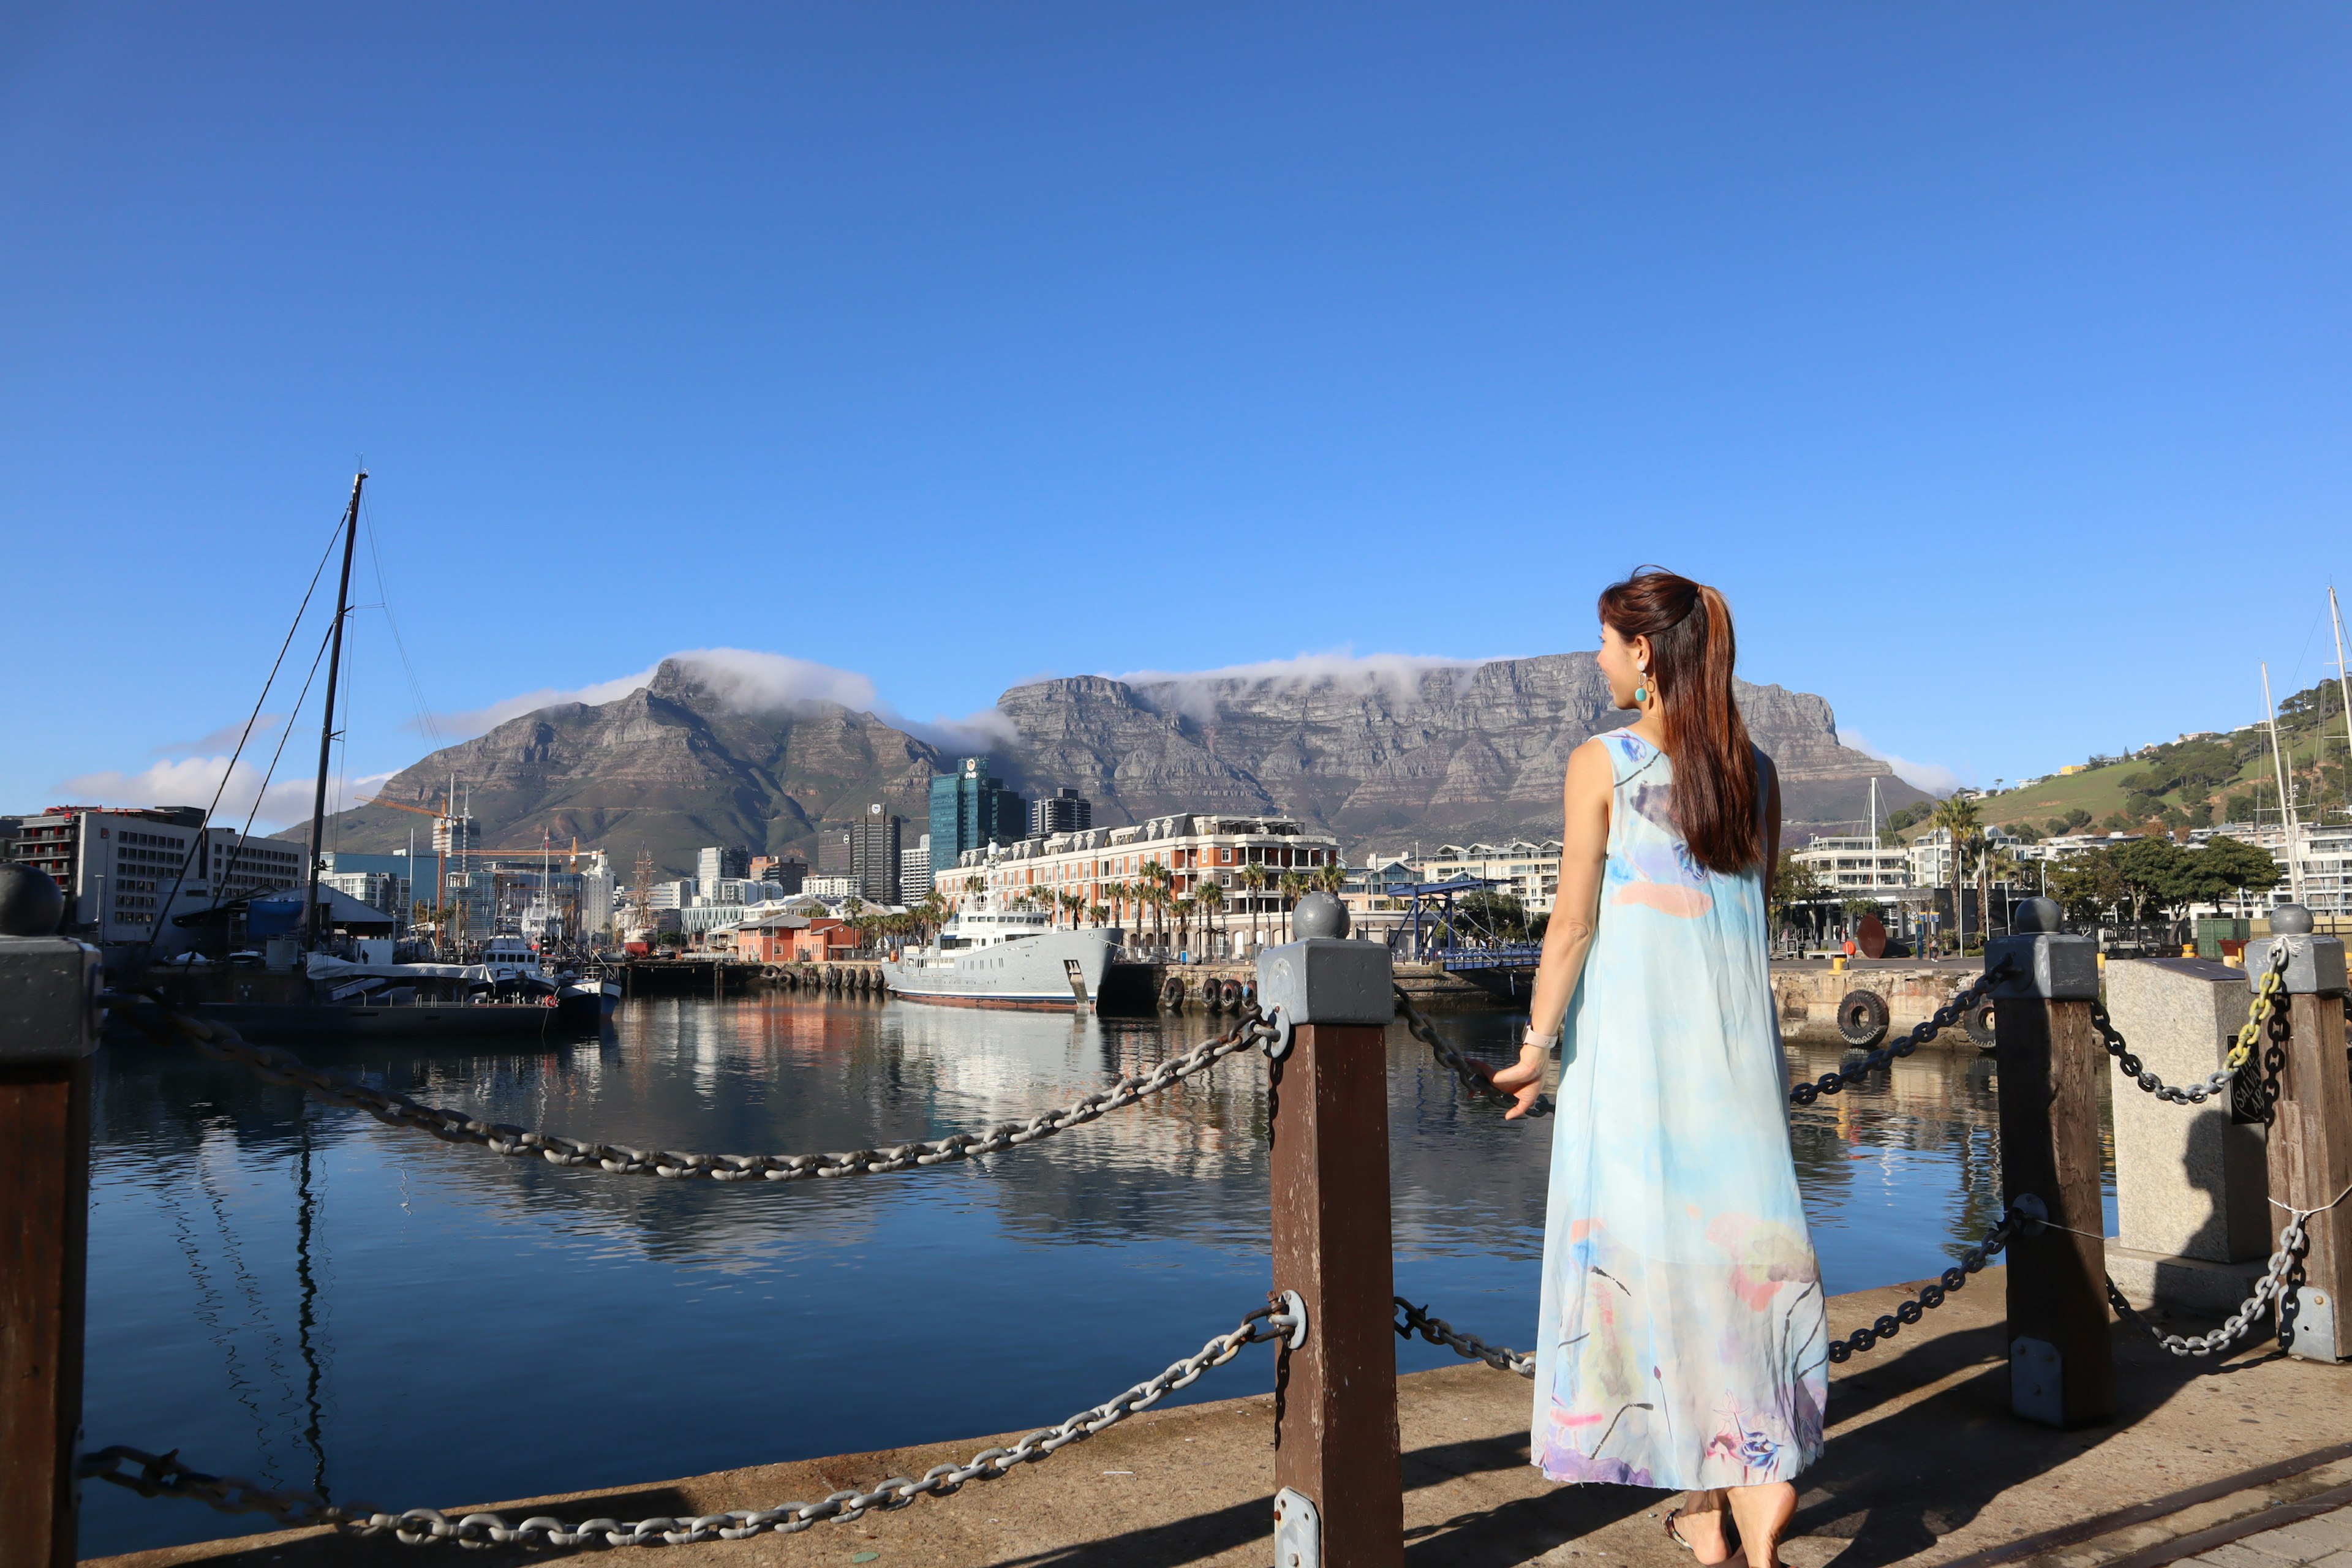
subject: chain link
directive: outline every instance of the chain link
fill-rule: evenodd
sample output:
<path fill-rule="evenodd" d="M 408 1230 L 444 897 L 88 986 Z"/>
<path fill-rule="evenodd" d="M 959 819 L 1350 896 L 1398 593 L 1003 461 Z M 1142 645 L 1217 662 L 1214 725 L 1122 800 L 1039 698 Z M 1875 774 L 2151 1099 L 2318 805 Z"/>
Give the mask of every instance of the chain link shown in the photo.
<path fill-rule="evenodd" d="M 1870 1324 L 1828 1344 L 1828 1360 L 1841 1364 L 1855 1353 L 1870 1350 L 1882 1341 L 1894 1338 L 1903 1326 L 1918 1323 L 1926 1311 L 1941 1306 L 1950 1293 L 1962 1289 L 1969 1277 L 1981 1271 L 1990 1258 L 2004 1248 L 2029 1217 L 2020 1207 L 2012 1204 L 1998 1225 L 1979 1243 L 1969 1248 L 1956 1264 L 1943 1271 L 1938 1279 Z"/>
<path fill-rule="evenodd" d="M 157 1039 L 174 1030 L 207 1058 L 244 1065 L 267 1083 L 300 1089 L 323 1101 L 364 1111 L 387 1124 L 419 1131 L 448 1142 L 478 1144 L 503 1156 L 541 1159 L 568 1168 L 593 1167 L 613 1173 L 730 1182 L 760 1179 L 782 1182 L 897 1172 L 944 1164 L 1031 1143 L 1099 1118 L 1213 1068 L 1219 1061 L 1275 1037 L 1276 1031 L 1254 1004 L 1219 1037 L 1064 1107 L 1027 1120 L 1000 1123 L 982 1133 L 959 1132 L 939 1140 L 850 1152 L 791 1155 L 688 1153 L 586 1142 L 508 1124 L 488 1123 L 306 1065 L 290 1052 L 247 1043 L 233 1028 L 160 1004 L 118 1009 L 115 1014 Z"/>
<path fill-rule="evenodd" d="M 1794 1085 L 1788 1093 L 1791 1104 L 1809 1106 L 1822 1095 L 1834 1095 L 1887 1066 L 1896 1058 L 1906 1058 L 1942 1031 L 1959 1023 L 1969 1010 L 1979 1004 L 1993 984 L 2010 969 L 2009 960 L 2003 959 L 1951 998 L 1947 1004 L 1900 1040 L 1870 1051 L 1860 1065 L 1850 1070 L 1833 1070 L 1809 1081 Z"/>
<path fill-rule="evenodd" d="M 2269 968 L 2255 989 L 2246 1021 L 2237 1035 L 2224 1066 L 2198 1085 L 2168 1086 L 2157 1074 L 2146 1070 L 2119 1031 L 2113 1026 L 2103 1002 L 2094 999 L 2090 1014 L 2107 1051 L 2126 1077 L 2159 1100 L 2177 1104 L 2201 1104 L 2210 1098 L 2226 1096 L 2237 1073 L 2249 1059 L 2275 1015 L 2278 998 L 2284 994 L 2284 974 L 2290 957 L 2287 942 L 2273 942 Z"/>
<path fill-rule="evenodd" d="M 2280 1248 L 2273 1253 L 2253 1292 L 2221 1327 L 2203 1335 L 2185 1336 L 2167 1333 L 2145 1320 L 2122 1294 L 2110 1277 L 2105 1281 L 2108 1300 L 2120 1318 L 2147 1331 L 2165 1349 L 2177 1357 L 2218 1355 L 2245 1335 L 2253 1323 L 2284 1297 L 2307 1245 L 2304 1214 L 2297 1214 L 2282 1234 Z"/>
<path fill-rule="evenodd" d="M 1517 1095 L 1495 1087 L 1485 1064 L 1477 1063 L 1443 1040 L 1428 1018 L 1413 1006 L 1402 987 L 1394 987 L 1397 1007 L 1410 1033 L 1431 1049 L 1440 1064 L 1451 1071 L 1467 1092 L 1474 1097 L 1505 1106 L 1516 1105 Z M 1531 1119 L 1553 1114 L 1554 1103 L 1549 1096 L 1538 1094 L 1525 1114 Z"/>
<path fill-rule="evenodd" d="M 181 1465 L 176 1450 L 160 1457 L 120 1445 L 83 1456 L 80 1477 L 109 1481 L 149 1496 L 186 1497 L 230 1513 L 264 1512 L 290 1528 L 336 1524 L 355 1536 L 388 1533 L 407 1545 L 454 1541 L 465 1545 L 591 1546 L 678 1544 L 801 1531 L 826 1521 L 855 1521 L 870 1510 L 898 1510 L 925 1495 L 948 1496 L 972 1480 L 992 1480 L 1104 1430 L 1234 1359 L 1245 1345 L 1268 1340 L 1298 1341 L 1306 1328 L 1304 1310 L 1294 1299 L 1247 1313 L 1236 1328 L 1118 1395 L 1052 1426 L 1031 1431 L 1010 1447 L 983 1449 L 965 1464 L 941 1463 L 918 1478 L 892 1477 L 866 1490 L 838 1490 L 817 1503 L 789 1503 L 764 1510 L 735 1510 L 690 1518 L 651 1518 L 625 1523 L 604 1517 L 573 1524 L 539 1514 L 510 1526 L 496 1513 L 474 1512 L 452 1520 L 440 1510 L 416 1508 L 394 1515 L 362 1503 L 334 1505 L 310 1492 L 271 1490 L 242 1478 L 209 1476 Z"/>
<path fill-rule="evenodd" d="M 1529 1379 L 1535 1377 L 1536 1359 L 1532 1353 L 1524 1354 L 1505 1347 L 1491 1346 L 1475 1335 L 1455 1331 L 1445 1320 L 1431 1317 L 1425 1308 L 1416 1307 L 1401 1297 L 1392 1298 L 1401 1318 L 1393 1326 L 1401 1339 L 1410 1341 L 1416 1332 L 1427 1342 L 1447 1346 L 1465 1358 L 1480 1361 L 1493 1368 Z"/>

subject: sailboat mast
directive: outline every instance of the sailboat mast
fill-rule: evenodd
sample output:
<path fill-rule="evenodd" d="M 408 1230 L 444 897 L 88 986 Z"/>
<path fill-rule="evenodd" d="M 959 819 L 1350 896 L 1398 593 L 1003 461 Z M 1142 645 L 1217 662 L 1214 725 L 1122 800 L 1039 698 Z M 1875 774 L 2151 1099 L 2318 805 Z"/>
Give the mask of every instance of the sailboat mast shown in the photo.
<path fill-rule="evenodd" d="M 331 643 L 310 842 L 310 862 L 304 910 L 305 940 L 314 943 L 320 939 L 319 900 L 324 811 L 335 721 L 339 673 L 356 532 L 357 510 L 367 472 L 357 472 L 344 519 L 345 536 Z"/>
<path fill-rule="evenodd" d="M 2352 747 L 2352 678 L 2347 678 L 2345 659 L 2343 621 L 2336 590 L 2331 584 L 2328 590 L 2339 672 L 2339 695 L 2344 702 L 2348 747 Z M 2352 752 L 2347 752 L 2347 777 L 2352 777 Z M 2352 813 L 2352 798 L 2347 798 L 2347 811 Z M 2324 799 L 2323 795 L 2323 826 L 2324 823 Z"/>
<path fill-rule="evenodd" d="M 2291 897 L 2299 904 L 2304 901 L 2303 868 L 2294 812 L 2287 793 L 2287 777 L 2280 744 L 2266 665 L 2264 661 L 2261 668 L 2267 725 L 2273 748 L 2274 772 L 2282 809 L 2282 823 L 2288 862 Z"/>

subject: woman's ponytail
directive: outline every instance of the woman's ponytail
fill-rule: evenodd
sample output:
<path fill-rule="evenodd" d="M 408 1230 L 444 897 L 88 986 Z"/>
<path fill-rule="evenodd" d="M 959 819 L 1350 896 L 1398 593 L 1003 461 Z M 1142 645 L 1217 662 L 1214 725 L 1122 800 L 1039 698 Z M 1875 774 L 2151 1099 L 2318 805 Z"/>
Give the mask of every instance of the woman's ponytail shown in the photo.
<path fill-rule="evenodd" d="M 1750 738 L 1733 696 L 1736 642 L 1728 604 L 1714 588 L 1653 566 L 1604 591 L 1600 601 L 1601 618 L 1622 637 L 1646 636 L 1653 648 L 1651 673 L 1663 704 L 1668 752 L 1675 767 L 1673 801 L 1677 827 L 1699 864 L 1727 875 L 1752 868 L 1763 858 L 1758 771 Z"/>

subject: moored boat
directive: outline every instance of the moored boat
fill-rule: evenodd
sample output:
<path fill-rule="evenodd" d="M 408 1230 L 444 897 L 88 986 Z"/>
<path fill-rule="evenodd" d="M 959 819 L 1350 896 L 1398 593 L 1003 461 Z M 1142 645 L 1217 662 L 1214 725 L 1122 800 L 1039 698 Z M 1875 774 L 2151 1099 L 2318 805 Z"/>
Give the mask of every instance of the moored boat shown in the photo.
<path fill-rule="evenodd" d="M 881 965 L 890 994 L 907 1000 L 961 1005 L 1011 1007 L 1092 1006 L 1099 998 L 1103 980 L 1124 935 L 1117 927 L 1062 931 L 1042 913 L 997 907 L 983 895 L 977 895 L 940 929 L 937 942 Z"/>

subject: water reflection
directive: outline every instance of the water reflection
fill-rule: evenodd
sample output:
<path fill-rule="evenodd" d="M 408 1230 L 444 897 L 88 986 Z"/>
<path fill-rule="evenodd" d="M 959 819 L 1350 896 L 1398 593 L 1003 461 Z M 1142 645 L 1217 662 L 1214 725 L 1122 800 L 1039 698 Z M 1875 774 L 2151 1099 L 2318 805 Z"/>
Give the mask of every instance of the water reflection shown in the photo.
<path fill-rule="evenodd" d="M 101 1058 L 94 1156 L 88 1427 L 92 1441 L 183 1448 L 197 1465 L 404 1507 L 624 1484 L 740 1465 L 1041 1425 L 1118 1390 L 1228 1326 L 1266 1289 L 1265 1074 L 1255 1056 L 1038 1146 L 910 1175 L 722 1185 L 607 1176 L 435 1143 L 163 1047 L 110 1044 Z M 603 1039 L 514 1051 L 317 1047 L 310 1060 L 490 1119 L 640 1146 L 724 1152 L 840 1150 L 975 1129 L 1034 1115 L 1208 1038 L 1213 1020 L 1112 1020 L 796 998 L 632 1001 Z M 1797 1113 L 1800 1173 L 1832 1291 L 1931 1274 L 1989 1226 L 2000 1205 L 1991 1081 L 1976 1058 L 1919 1056 L 1881 1083 Z M 1398 1289 L 1491 1339 L 1525 1344 L 1532 1330 L 1550 1131 L 1474 1108 L 1401 1028 L 1389 1040 Z M 89 1489 L 84 1554 L 217 1536 L 240 1521 L 104 1487 Z M 1517 1021 L 1473 1016 L 1443 1021 L 1465 1045 L 1507 1055 Z M 1265 1384 L 1262 1357 L 1202 1381 L 1188 1397 L 1222 1398 Z M 1399 1352 L 1409 1370 L 1450 1359 L 1418 1342 Z M 1837 1053 L 1797 1047 L 1795 1070 L 1817 1074 Z"/>

